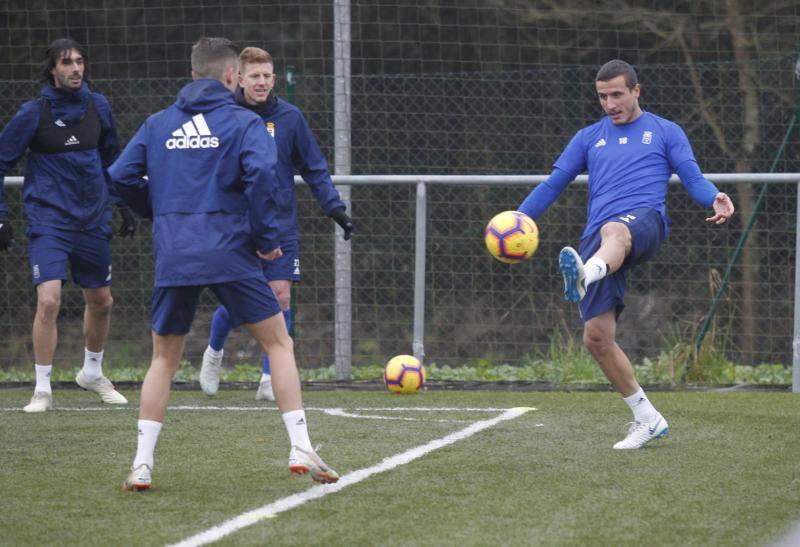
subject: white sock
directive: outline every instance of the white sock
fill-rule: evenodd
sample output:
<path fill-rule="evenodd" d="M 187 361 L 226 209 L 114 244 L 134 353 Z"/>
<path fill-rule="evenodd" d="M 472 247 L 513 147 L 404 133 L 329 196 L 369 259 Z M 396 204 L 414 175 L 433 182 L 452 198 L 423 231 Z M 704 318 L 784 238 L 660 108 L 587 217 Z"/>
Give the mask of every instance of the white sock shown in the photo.
<path fill-rule="evenodd" d="M 262 373 L 262 375 L 260 381 L 262 383 L 266 381 L 270 381 L 271 379 L 271 375 Z"/>
<path fill-rule="evenodd" d="M 152 470 L 154 462 L 154 451 L 162 426 L 161 422 L 140 419 L 138 422 L 138 437 L 137 452 L 134 460 L 133 467 L 135 468 L 143 464 L 148 465 Z"/>
<path fill-rule="evenodd" d="M 585 281 L 587 287 L 592 283 L 605 277 L 608 273 L 608 265 L 603 260 L 596 256 L 592 256 L 584 265 Z"/>
<path fill-rule="evenodd" d="M 83 367 L 82 369 L 87 380 L 91 381 L 99 379 L 102 375 L 102 362 L 104 353 L 103 349 L 99 352 L 93 352 L 85 348 L 85 355 Z"/>
<path fill-rule="evenodd" d="M 224 351 L 224 349 L 216 350 L 210 346 L 207 346 L 206 351 L 211 357 L 215 358 L 219 358 L 223 357 Z"/>
<path fill-rule="evenodd" d="M 284 413 L 282 417 L 288 433 L 291 445 L 297 446 L 302 449 L 309 451 L 313 450 L 309 437 L 307 428 L 307 424 L 304 410 L 300 409 Z"/>
<path fill-rule="evenodd" d="M 657 414 L 656 410 L 647 397 L 642 388 L 640 388 L 637 392 L 628 397 L 624 397 L 625 402 L 627 403 L 633 412 L 635 421 L 647 423 L 654 421 Z"/>
<path fill-rule="evenodd" d="M 36 384 L 34 392 L 41 391 L 41 392 L 52 393 L 50 381 L 52 365 L 45 365 L 35 364 Z"/>

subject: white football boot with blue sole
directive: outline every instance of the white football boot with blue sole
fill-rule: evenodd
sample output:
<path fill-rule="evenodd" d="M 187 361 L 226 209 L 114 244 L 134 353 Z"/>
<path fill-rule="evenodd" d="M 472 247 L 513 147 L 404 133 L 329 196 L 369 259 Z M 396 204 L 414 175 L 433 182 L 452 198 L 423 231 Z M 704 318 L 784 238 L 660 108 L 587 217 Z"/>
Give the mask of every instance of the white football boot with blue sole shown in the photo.
<path fill-rule="evenodd" d="M 586 294 L 584 265 L 580 256 L 572 247 L 567 246 L 562 249 L 559 256 L 559 268 L 564 279 L 564 300 L 572 302 L 579 302 Z"/>
<path fill-rule="evenodd" d="M 636 449 L 641 448 L 651 441 L 668 435 L 669 427 L 667 422 L 659 412 L 653 421 L 647 423 L 643 422 L 633 422 L 630 426 L 627 436 L 621 441 L 616 443 L 613 447 L 615 449 Z"/>

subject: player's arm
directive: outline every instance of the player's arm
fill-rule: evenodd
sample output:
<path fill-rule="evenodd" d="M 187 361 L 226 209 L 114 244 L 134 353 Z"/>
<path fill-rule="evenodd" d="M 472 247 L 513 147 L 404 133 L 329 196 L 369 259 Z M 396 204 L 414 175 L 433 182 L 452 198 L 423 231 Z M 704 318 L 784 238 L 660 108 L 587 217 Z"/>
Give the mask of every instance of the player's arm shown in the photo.
<path fill-rule="evenodd" d="M 267 260 L 282 256 L 279 246 L 277 217 L 278 207 L 274 195 L 278 187 L 276 170 L 277 150 L 273 139 L 267 136 L 260 119 L 254 118 L 247 128 L 242 142 L 240 154 L 240 166 L 242 170 L 242 180 L 245 186 L 245 195 L 248 201 L 248 212 L 252 233 L 258 256 Z"/>
<path fill-rule="evenodd" d="M 116 206 L 122 220 L 118 234 L 122 237 L 130 237 L 136 232 L 136 226 L 134 216 L 130 208 L 125 205 L 114 187 L 108 172 L 108 167 L 118 158 L 120 151 L 119 140 L 110 106 L 106 98 L 101 95 L 95 94 L 95 100 L 101 122 L 102 129 L 98 145 L 98 149 L 111 202 Z"/>
<path fill-rule="evenodd" d="M 4 186 L 5 175 L 11 170 L 25 153 L 36 132 L 39 123 L 40 101 L 31 101 L 23 106 L 11 120 L 0 134 L 0 250 L 7 250 L 13 242 L 13 229 L 9 221 L 9 211 L 5 203 Z"/>
<path fill-rule="evenodd" d="M 123 151 L 108 168 L 108 173 L 112 181 L 114 188 L 120 199 L 122 204 L 128 207 L 141 216 L 147 218 L 152 218 L 153 214 L 149 192 L 149 181 L 146 177 L 147 171 L 147 122 L 144 123 L 130 141 Z"/>
<path fill-rule="evenodd" d="M 554 202 L 572 180 L 586 168 L 586 155 L 583 143 L 583 130 L 577 132 L 554 164 L 554 168 L 548 179 L 534 188 L 517 209 L 535 220 Z"/>
<path fill-rule="evenodd" d="M 292 152 L 293 165 L 311 190 L 314 196 L 327 216 L 333 219 L 342 229 L 344 239 L 349 240 L 354 230 L 354 224 L 346 212 L 346 207 L 332 181 L 327 162 L 304 116 L 300 114 L 294 137 Z"/>
<path fill-rule="evenodd" d="M 535 220 L 554 202 L 567 186 L 575 177 L 574 175 L 556 167 L 547 179 L 532 190 L 518 208 L 518 211 L 522 212 Z"/>
<path fill-rule="evenodd" d="M 683 185 L 692 198 L 699 204 L 713 208 L 714 214 L 705 220 L 710 223 L 723 224 L 733 215 L 735 209 L 731 199 L 727 194 L 720 192 L 716 186 L 703 175 L 696 161 L 688 159 L 678 166 L 676 171 Z"/>
<path fill-rule="evenodd" d="M 681 127 L 676 124 L 672 124 L 666 140 L 666 154 L 671 167 L 679 177 L 684 187 L 695 202 L 703 206 L 713 208 L 715 214 L 705 220 L 711 223 L 724 224 L 734 213 L 734 206 L 729 196 L 721 191 L 710 181 L 704 177 L 696 160 L 687 136 Z"/>

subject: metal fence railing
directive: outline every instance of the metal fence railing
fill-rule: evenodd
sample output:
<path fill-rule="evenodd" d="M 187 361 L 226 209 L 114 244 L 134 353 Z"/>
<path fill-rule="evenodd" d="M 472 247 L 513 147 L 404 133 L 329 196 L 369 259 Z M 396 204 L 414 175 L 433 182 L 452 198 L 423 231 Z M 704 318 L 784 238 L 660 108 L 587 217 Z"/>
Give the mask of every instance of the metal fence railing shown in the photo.
<path fill-rule="evenodd" d="M 546 354 L 553 344 L 580 332 L 576 308 L 561 301 L 561 284 L 556 257 L 562 245 L 577 243 L 585 218 L 586 189 L 580 177 L 539 220 L 541 246 L 531 261 L 511 267 L 492 260 L 483 247 L 482 228 L 497 211 L 516 207 L 540 176 L 366 176 L 336 177 L 336 183 L 350 185 L 357 232 L 352 241 L 351 334 L 353 365 L 382 363 L 393 354 L 424 351 L 428 361 L 455 366 L 484 359 L 514 364 L 533 354 Z M 792 362 L 796 258 L 797 191 L 800 174 L 708 175 L 725 191 L 735 197 L 744 184 L 768 183 L 765 207 L 752 238 L 758 242 L 757 263 L 737 265 L 714 319 L 716 343 L 734 362 L 747 364 Z M 712 228 L 703 221 L 708 212 L 693 203 L 679 185 L 673 184 L 668 195 L 668 209 L 672 222 L 667 244 L 653 260 L 632 274 L 618 342 L 636 361 L 655 354 L 679 340 L 691 342 L 708 309 L 720 276 L 742 231 L 739 222 Z M 332 365 L 335 354 L 335 272 L 333 223 L 322 215 L 306 187 L 299 184 L 302 282 L 296 287 L 296 345 L 300 366 L 315 367 Z M 152 271 L 149 223 L 143 221 L 134 239 L 112 241 L 115 278 L 112 290 L 115 300 L 107 359 L 142 365 L 149 360 L 149 317 Z M 7 184 L 6 192 L 12 207 L 18 242 L 10 252 L 0 254 L 0 326 L 5 338 L 0 366 L 14 366 L 31 362 L 30 329 L 35 304 L 26 257 L 19 185 Z M 83 302 L 79 291 L 70 283 L 65 288 L 59 325 L 61 330 L 57 362 L 79 359 Z M 206 293 L 187 344 L 186 359 L 198 364 L 205 345 L 214 299 Z M 258 349 L 246 334 L 234 332 L 226 348 L 230 363 L 259 361 Z M 743 267 L 756 267 L 756 287 L 743 287 Z M 744 293 L 757 295 L 753 301 L 745 301 Z M 747 332 L 745 326 L 755 324 L 757 331 Z M 418 211 L 426 213 L 425 222 L 420 222 Z"/>

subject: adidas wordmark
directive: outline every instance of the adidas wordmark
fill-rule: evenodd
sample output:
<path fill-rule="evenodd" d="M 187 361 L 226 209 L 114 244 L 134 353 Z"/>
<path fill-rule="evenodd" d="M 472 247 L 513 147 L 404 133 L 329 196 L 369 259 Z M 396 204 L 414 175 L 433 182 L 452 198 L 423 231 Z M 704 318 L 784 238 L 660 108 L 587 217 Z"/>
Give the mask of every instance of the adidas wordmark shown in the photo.
<path fill-rule="evenodd" d="M 202 114 L 197 114 L 179 128 L 172 132 L 172 137 L 168 139 L 165 143 L 167 149 L 196 149 L 219 148 L 219 139 L 211 134 L 211 132 Z"/>

